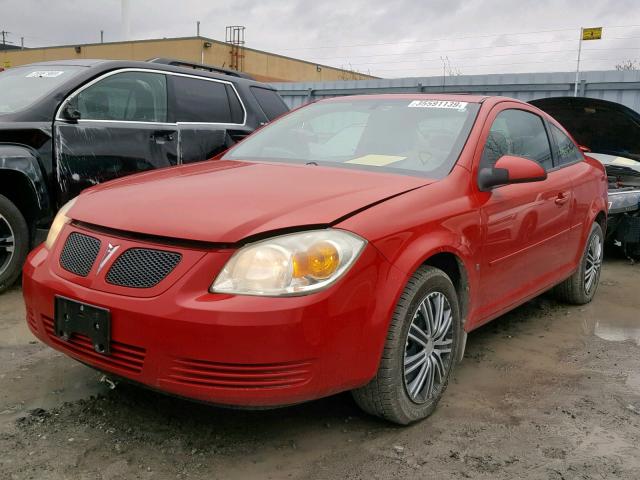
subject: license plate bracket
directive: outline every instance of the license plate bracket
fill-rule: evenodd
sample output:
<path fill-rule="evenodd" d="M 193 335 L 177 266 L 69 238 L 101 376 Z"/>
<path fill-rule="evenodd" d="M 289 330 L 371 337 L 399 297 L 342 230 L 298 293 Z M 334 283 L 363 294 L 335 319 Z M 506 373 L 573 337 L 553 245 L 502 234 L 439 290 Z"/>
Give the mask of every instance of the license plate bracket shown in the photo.
<path fill-rule="evenodd" d="M 104 355 L 110 355 L 111 331 L 111 320 L 110 311 L 104 308 L 91 305 L 80 302 L 61 296 L 56 296 L 54 307 L 54 334 L 58 337 L 67 342 L 72 338 L 74 334 L 79 334 L 87 336 L 91 340 L 94 350 L 98 353 Z"/>

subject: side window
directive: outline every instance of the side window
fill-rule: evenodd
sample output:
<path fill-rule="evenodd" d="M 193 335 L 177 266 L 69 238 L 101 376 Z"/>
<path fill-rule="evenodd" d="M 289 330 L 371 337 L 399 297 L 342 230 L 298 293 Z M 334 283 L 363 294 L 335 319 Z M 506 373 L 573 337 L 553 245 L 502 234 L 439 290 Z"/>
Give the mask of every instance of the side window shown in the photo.
<path fill-rule="evenodd" d="M 234 123 L 232 119 L 231 108 L 224 83 L 179 76 L 171 76 L 175 87 L 176 121 L 181 122 L 214 123 Z"/>
<path fill-rule="evenodd" d="M 276 91 L 257 87 L 250 87 L 253 94 L 266 116 L 270 121 L 287 112 L 288 108 Z"/>
<path fill-rule="evenodd" d="M 542 120 L 539 116 L 522 110 L 510 109 L 499 113 L 491 127 L 481 159 L 481 167 L 493 167 L 499 158 L 504 155 L 511 155 L 524 157 L 538 162 L 546 169 L 551 169 L 553 165 L 549 140 Z"/>
<path fill-rule="evenodd" d="M 571 139 L 567 135 L 554 125 L 551 123 L 551 130 L 557 146 L 557 156 L 559 165 L 562 165 L 582 160 L 582 156 L 579 150 Z"/>
<path fill-rule="evenodd" d="M 146 72 L 122 72 L 107 77 L 94 84 L 78 93 L 71 101 L 80 113 L 80 118 L 87 120 L 106 120 L 156 122 L 167 122 L 167 96 L 166 77 L 162 74 Z"/>

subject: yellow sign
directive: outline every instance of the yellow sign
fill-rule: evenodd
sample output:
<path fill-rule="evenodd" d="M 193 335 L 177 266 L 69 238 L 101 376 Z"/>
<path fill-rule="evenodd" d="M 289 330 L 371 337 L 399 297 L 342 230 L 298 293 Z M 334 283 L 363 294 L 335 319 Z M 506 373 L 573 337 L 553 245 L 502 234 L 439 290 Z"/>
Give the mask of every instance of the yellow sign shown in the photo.
<path fill-rule="evenodd" d="M 602 27 L 596 27 L 592 28 L 583 28 L 582 31 L 582 40 L 597 40 L 601 39 L 602 35 Z"/>

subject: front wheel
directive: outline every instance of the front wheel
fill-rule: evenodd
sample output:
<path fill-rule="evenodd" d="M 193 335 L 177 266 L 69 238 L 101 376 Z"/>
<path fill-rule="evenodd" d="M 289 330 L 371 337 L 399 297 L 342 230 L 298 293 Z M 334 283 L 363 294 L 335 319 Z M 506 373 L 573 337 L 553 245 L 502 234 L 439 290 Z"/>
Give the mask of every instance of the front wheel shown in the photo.
<path fill-rule="evenodd" d="M 579 305 L 589 303 L 593 298 L 598 287 L 603 256 L 604 235 L 601 226 L 596 222 L 593 223 L 579 267 L 575 273 L 555 288 L 555 294 L 559 299 L 568 303 Z"/>
<path fill-rule="evenodd" d="M 12 285 L 19 275 L 23 264 L 29 249 L 29 233 L 26 221 L 21 213 L 15 205 L 8 199 L 0 194 L 0 294 Z"/>
<path fill-rule="evenodd" d="M 352 392 L 355 401 L 364 411 L 396 423 L 405 425 L 427 417 L 432 413 L 445 390 L 456 359 L 461 337 L 461 322 L 457 295 L 451 280 L 443 271 L 433 267 L 425 266 L 419 269 L 408 282 L 398 302 L 391 321 L 383 353 L 376 376 L 366 385 Z"/>

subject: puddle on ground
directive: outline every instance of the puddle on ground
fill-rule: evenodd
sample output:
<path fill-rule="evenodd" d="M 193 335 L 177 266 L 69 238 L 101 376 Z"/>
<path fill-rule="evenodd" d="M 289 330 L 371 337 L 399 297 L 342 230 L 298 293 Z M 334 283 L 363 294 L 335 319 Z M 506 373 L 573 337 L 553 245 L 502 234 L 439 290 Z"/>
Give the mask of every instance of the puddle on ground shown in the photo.
<path fill-rule="evenodd" d="M 25 310 L 20 289 L 12 289 L 7 292 L 0 295 L 0 348 L 11 346 L 24 345 L 35 339 L 29 330 L 26 323 L 25 316 Z"/>
<path fill-rule="evenodd" d="M 594 335 L 606 341 L 617 342 L 631 341 L 640 347 L 640 320 L 634 320 L 611 317 L 603 319 L 584 318 L 583 325 L 585 333 Z"/>
<path fill-rule="evenodd" d="M 41 359 L 24 368 L 7 373 L 0 374 L 0 388 L 6 388 L 5 394 L 0 395 L 0 425 L 4 422 L 10 422 L 34 409 L 41 409 L 48 410 L 62 405 L 67 402 L 73 402 L 93 396 L 107 393 L 109 389 L 107 385 L 99 381 L 101 374 L 85 366 L 70 359 L 57 355 L 52 358 Z"/>
<path fill-rule="evenodd" d="M 33 390 L 32 396 L 29 402 L 25 404 L 25 410 L 30 410 L 36 408 L 42 408 L 46 410 L 59 406 L 66 402 L 72 402 L 82 399 L 86 399 L 99 394 L 106 394 L 109 389 L 107 385 L 98 381 L 103 375 L 79 364 L 76 368 L 72 367 L 66 370 L 63 375 L 50 377 Z"/>
<path fill-rule="evenodd" d="M 89 368 L 40 343 L 28 328 L 25 318 L 25 311 L 21 291 L 17 288 L 0 295 L 0 426 L 26 414 L 30 410 L 41 408 L 47 410 L 61 405 L 67 402 L 72 402 L 107 392 L 107 386 L 98 382 L 100 374 Z"/>

